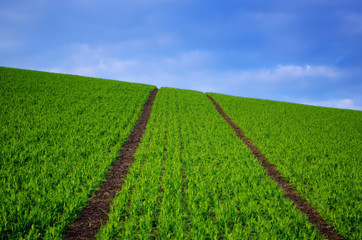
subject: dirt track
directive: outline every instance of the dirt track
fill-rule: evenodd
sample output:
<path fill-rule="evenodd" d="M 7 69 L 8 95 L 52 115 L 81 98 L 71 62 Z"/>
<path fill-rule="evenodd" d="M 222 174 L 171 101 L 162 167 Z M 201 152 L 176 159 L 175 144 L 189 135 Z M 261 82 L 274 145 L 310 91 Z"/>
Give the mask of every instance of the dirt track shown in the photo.
<path fill-rule="evenodd" d="M 232 121 L 226 114 L 221 107 L 211 96 L 207 95 L 207 96 L 212 102 L 217 110 L 229 124 L 233 129 L 239 138 L 244 142 L 259 161 L 261 165 L 265 168 L 269 176 L 276 181 L 279 187 L 285 191 L 285 197 L 291 199 L 299 210 L 308 217 L 308 220 L 317 227 L 321 234 L 330 239 L 344 239 L 343 237 L 337 234 L 335 230 L 331 225 L 327 224 L 317 211 L 304 199 L 302 199 L 299 193 L 287 182 L 276 169 L 266 158 L 260 151 L 257 147 L 252 144 L 249 139 L 245 137 L 244 133 Z"/>
<path fill-rule="evenodd" d="M 111 168 L 111 172 L 106 176 L 106 180 L 101 185 L 99 190 L 95 192 L 94 197 L 91 198 L 88 204 L 82 211 L 78 218 L 74 222 L 69 225 L 69 230 L 64 234 L 64 239 L 94 239 L 101 225 L 106 223 L 108 219 L 107 213 L 109 212 L 110 204 L 116 193 L 121 190 L 125 177 L 134 161 L 133 155 L 136 150 L 145 130 L 151 111 L 153 102 L 157 94 L 158 88 L 151 93 L 147 102 L 144 106 L 142 113 L 138 121 L 124 146 L 123 146 L 118 158 Z M 345 239 L 336 233 L 334 228 L 326 223 L 319 214 L 306 200 L 302 199 L 300 195 L 281 175 L 276 169 L 254 145 L 246 138 L 244 134 L 232 121 L 224 112 L 220 106 L 209 96 L 207 96 L 213 103 L 217 110 L 229 124 L 233 129 L 239 138 L 244 142 L 266 170 L 269 176 L 276 181 L 279 187 L 283 189 L 287 198 L 291 199 L 299 210 L 307 216 L 309 221 L 317 227 L 321 233 L 329 239 Z"/>
<path fill-rule="evenodd" d="M 87 206 L 82 211 L 78 218 L 74 222 L 69 225 L 69 230 L 64 234 L 64 239 L 95 239 L 95 236 L 101 225 L 106 223 L 108 219 L 108 213 L 110 208 L 110 204 L 116 193 L 121 190 L 125 177 L 134 161 L 133 155 L 136 150 L 145 130 L 151 111 L 154 100 L 157 94 L 158 89 L 154 89 L 151 93 L 147 102 L 144 106 L 140 117 L 124 146 L 123 146 L 118 158 L 111 168 L 111 172 L 107 174 L 106 179 L 90 200 Z"/>

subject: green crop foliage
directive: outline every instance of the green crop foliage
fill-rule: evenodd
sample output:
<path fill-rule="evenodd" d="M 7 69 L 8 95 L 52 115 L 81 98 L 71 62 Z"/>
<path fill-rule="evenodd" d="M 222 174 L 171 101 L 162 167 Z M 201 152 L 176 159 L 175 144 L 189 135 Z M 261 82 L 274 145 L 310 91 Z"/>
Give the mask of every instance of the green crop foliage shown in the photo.
<path fill-rule="evenodd" d="M 113 81 L 67 75 L 6 68 L 0 67 L 0 74 L 0 147 L 0 239 L 62 239 L 62 233 L 69 222 L 73 220 L 88 201 L 88 196 L 100 184 L 109 168 L 110 164 L 114 161 L 140 115 L 142 108 L 154 86 Z"/>
<path fill-rule="evenodd" d="M 121 190 L 113 201 L 108 223 L 99 230 L 98 239 L 247 239 L 319 239 L 318 232 L 284 195 L 275 182 L 269 178 L 263 168 L 217 111 L 205 94 L 199 92 L 166 88 L 161 88 L 158 92 L 146 130 L 135 156 L 135 161 Z"/>
<path fill-rule="evenodd" d="M 277 168 L 282 174 L 302 195 L 305 199 L 309 201 L 326 220 L 335 227 L 340 234 L 349 239 L 362 239 L 362 118 L 362 112 L 358 111 L 317 107 L 296 104 L 254 99 L 233 97 L 219 94 L 209 94 L 215 99 L 234 122 L 244 131 L 246 136 L 254 143 Z"/>

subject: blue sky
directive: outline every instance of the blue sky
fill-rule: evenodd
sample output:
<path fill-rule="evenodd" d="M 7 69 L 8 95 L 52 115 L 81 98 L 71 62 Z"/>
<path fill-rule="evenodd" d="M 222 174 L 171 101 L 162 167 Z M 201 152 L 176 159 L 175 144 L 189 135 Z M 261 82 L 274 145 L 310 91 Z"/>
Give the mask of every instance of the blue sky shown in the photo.
<path fill-rule="evenodd" d="M 131 1 L 115 0 L 65 0 L 61 1 L 43 0 L 1 0 L 0 5 L 0 66 L 12 67 L 57 72 L 151 84 L 161 87 L 172 87 L 215 92 L 239 96 L 258 98 L 334 107 L 362 110 L 362 0 L 305 0 L 301 1 L 233 0 L 218 1 L 210 0 L 135 0 Z"/>

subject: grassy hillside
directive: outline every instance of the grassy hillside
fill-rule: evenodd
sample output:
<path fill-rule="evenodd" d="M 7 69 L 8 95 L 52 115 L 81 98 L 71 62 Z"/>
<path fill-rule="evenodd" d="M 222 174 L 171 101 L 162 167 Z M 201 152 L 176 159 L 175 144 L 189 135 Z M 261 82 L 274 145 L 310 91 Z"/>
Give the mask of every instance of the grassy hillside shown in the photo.
<path fill-rule="evenodd" d="M 266 175 L 264 170 L 242 142 L 218 113 L 205 94 L 193 91 L 161 88 L 157 96 L 147 130 L 136 155 L 135 163 L 124 187 L 114 202 L 109 221 L 101 230 L 99 239 L 159 238 L 164 239 L 269 239 L 309 239 L 318 238 L 318 233 L 301 213 L 284 196 L 282 190 L 278 188 L 276 183 Z"/>
<path fill-rule="evenodd" d="M 354 239 L 362 239 L 362 206 L 361 202 L 362 182 L 362 112 L 358 111 L 318 107 L 272 101 L 228 96 L 219 94 L 209 94 L 222 106 L 225 111 L 244 132 L 247 137 L 256 145 L 277 168 L 288 181 L 317 209 L 320 214 L 344 236 Z"/>
<path fill-rule="evenodd" d="M 0 239 L 11 239 L 43 237 L 47 239 L 60 238 L 62 232 L 69 222 L 76 217 L 80 210 L 86 203 L 90 192 L 99 185 L 110 165 L 115 159 L 121 147 L 126 140 L 139 116 L 143 106 L 154 86 L 105 80 L 75 76 L 6 68 L 0 68 L 0 100 L 1 104 L 0 113 L 0 159 L 1 163 L 0 174 Z"/>
<path fill-rule="evenodd" d="M 114 200 L 107 224 L 102 227 L 98 235 L 99 239 L 116 238 L 155 238 L 204 239 L 209 238 L 238 239 L 308 239 L 323 238 L 294 205 L 284 197 L 284 193 L 266 173 L 257 160 L 224 120 L 204 93 L 194 91 L 161 88 L 156 98 L 146 130 L 122 189 Z M 68 224 L 76 218 L 91 194 L 101 183 L 109 167 L 113 163 L 140 115 L 142 108 L 155 86 L 68 75 L 0 67 L 0 239 L 61 239 Z M 255 99 L 242 98 L 210 93 L 230 117 L 278 170 L 321 214 L 340 234 L 349 239 L 362 239 L 361 217 L 362 213 L 361 195 L 362 189 L 362 112 L 309 106 Z"/>

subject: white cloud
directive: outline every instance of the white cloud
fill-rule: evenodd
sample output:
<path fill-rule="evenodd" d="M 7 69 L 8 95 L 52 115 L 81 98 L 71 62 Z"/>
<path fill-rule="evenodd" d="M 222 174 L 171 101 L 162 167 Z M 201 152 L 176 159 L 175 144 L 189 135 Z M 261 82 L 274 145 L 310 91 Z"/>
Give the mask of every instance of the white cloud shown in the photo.
<path fill-rule="evenodd" d="M 151 45 L 149 41 L 157 42 L 157 38 L 152 40 L 135 40 L 109 45 L 94 46 L 87 44 L 76 44 L 72 45 L 65 50 L 69 56 L 64 56 L 67 61 L 61 62 L 44 70 L 57 70 L 64 73 L 123 80 L 150 83 L 160 86 L 165 83 L 171 87 L 196 87 L 196 90 L 210 89 L 221 88 L 219 89 L 236 88 L 253 84 L 271 87 L 277 87 L 283 84 L 291 84 L 304 87 L 312 85 L 314 80 L 319 78 L 328 79 L 331 81 L 337 79 L 340 74 L 337 70 L 327 66 L 315 66 L 307 65 L 303 66 L 295 65 L 281 65 L 274 68 L 264 69 L 220 71 L 214 71 L 208 65 L 213 62 L 215 58 L 212 53 L 198 49 L 162 56 L 163 55 L 145 59 L 141 57 L 132 58 L 122 57 L 122 53 L 128 48 L 134 48 L 138 49 Z"/>
<path fill-rule="evenodd" d="M 156 85 L 158 87 L 172 87 L 196 90 L 204 92 L 217 92 L 248 97 L 267 98 L 277 100 L 283 100 L 321 106 L 355 109 L 361 109 L 352 98 L 344 98 L 327 101 L 314 101 L 310 99 L 299 100 L 301 96 L 313 96 L 308 93 L 315 90 L 317 85 L 323 91 L 327 91 L 331 85 L 340 83 L 346 74 L 330 66 L 298 65 L 280 65 L 272 68 L 220 71 L 207 66 L 216 59 L 212 53 L 197 49 L 164 56 L 156 56 L 146 59 L 141 57 L 135 58 L 122 57 L 123 46 L 119 45 L 101 46 L 94 46 L 87 44 L 75 44 L 68 48 L 69 55 L 68 60 L 42 70 L 80 75 Z M 127 44 L 149 44 L 140 40 Z"/>
<path fill-rule="evenodd" d="M 324 66 L 315 66 L 307 65 L 303 66 L 293 65 L 288 65 L 284 66 L 279 66 L 275 69 L 273 74 L 278 78 L 289 77 L 323 77 L 334 78 L 338 76 L 338 73 L 333 68 Z"/>
<path fill-rule="evenodd" d="M 44 70 L 81 75 L 106 78 L 116 79 L 128 81 L 146 81 L 146 83 L 151 83 L 159 85 L 159 82 L 170 82 L 169 79 L 174 81 L 198 68 L 211 60 L 212 56 L 208 52 L 202 51 L 197 49 L 183 52 L 169 56 L 161 56 L 145 59 L 141 57 L 137 58 L 132 58 L 122 57 L 122 52 L 124 52 L 126 47 L 120 43 L 106 46 L 93 46 L 85 43 L 83 44 L 74 44 L 63 50 L 69 55 L 64 58 L 68 60 L 59 63 L 55 66 L 50 66 Z M 139 40 L 133 40 L 125 43 L 128 48 L 132 46 L 136 48 L 143 47 L 151 44 L 147 41 Z M 164 38 L 162 36 L 161 41 L 162 43 Z M 167 77 L 167 81 L 162 79 Z M 119 58 L 115 56 L 119 54 Z"/>
<path fill-rule="evenodd" d="M 56 68 L 63 73 L 67 73 L 90 76 L 126 80 L 152 82 L 160 87 L 160 83 L 172 82 L 176 88 L 178 83 L 187 86 L 192 86 L 203 85 L 202 89 L 211 88 L 206 86 L 217 86 L 223 88 L 231 87 L 232 88 L 253 84 L 257 84 L 272 87 L 277 87 L 283 84 L 292 84 L 301 87 L 307 87 L 314 84 L 317 79 L 328 79 L 328 81 L 335 81 L 339 79 L 340 74 L 336 69 L 326 66 L 315 66 L 307 65 L 303 66 L 295 65 L 280 65 L 274 68 L 214 71 L 209 65 L 215 60 L 215 56 L 209 52 L 196 49 L 188 51 L 166 55 L 155 56 L 151 58 L 147 58 L 137 57 L 133 58 L 127 57 L 122 57 L 127 48 L 132 48 L 141 49 L 146 46 L 151 46 L 150 42 L 157 42 L 157 38 L 152 40 L 135 40 L 109 45 L 94 46 L 87 44 L 76 44 L 69 46 L 65 51 L 69 55 L 64 58 L 68 60 L 57 64 L 56 66 L 49 66 L 48 70 Z"/>
<path fill-rule="evenodd" d="M 358 110 L 362 110 L 362 106 L 357 105 L 354 100 L 350 99 L 339 99 L 337 100 L 319 101 L 301 101 L 302 105 L 303 104 L 318 106 L 329 107 L 334 108 L 349 109 Z"/>
<path fill-rule="evenodd" d="M 321 79 L 328 79 L 329 81 L 333 81 L 337 80 L 340 75 L 339 71 L 331 67 L 325 66 L 315 66 L 307 65 L 303 66 L 293 65 L 280 65 L 275 68 L 233 71 L 227 73 L 224 77 L 229 83 L 234 84 L 261 84 L 269 86 L 277 86 L 281 84 L 295 84 L 301 87 L 306 87 L 310 85 L 315 83 L 316 80 Z"/>

